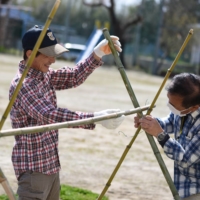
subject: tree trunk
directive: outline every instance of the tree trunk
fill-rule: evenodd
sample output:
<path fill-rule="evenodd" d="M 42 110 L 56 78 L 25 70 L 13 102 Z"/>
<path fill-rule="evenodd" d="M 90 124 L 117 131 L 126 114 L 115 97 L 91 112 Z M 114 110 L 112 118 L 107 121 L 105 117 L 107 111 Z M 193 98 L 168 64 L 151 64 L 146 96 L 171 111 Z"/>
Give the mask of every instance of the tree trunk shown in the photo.
<path fill-rule="evenodd" d="M 125 56 L 123 47 L 124 49 L 125 45 L 125 42 L 123 38 L 119 36 L 122 49 L 122 52 L 120 54 L 120 58 L 123 65 L 126 70 L 127 67 L 125 61 Z"/>
<path fill-rule="evenodd" d="M 120 54 L 120 58 L 123 65 L 125 69 L 127 68 L 126 65 L 124 57 L 124 53 L 123 49 L 125 46 L 125 40 L 124 35 L 122 31 L 120 26 L 120 22 L 118 21 L 114 12 L 114 11 L 113 7 L 110 7 L 109 10 L 109 12 L 112 24 L 113 24 L 113 31 L 115 35 L 119 37 L 122 48 L 122 52 Z"/>

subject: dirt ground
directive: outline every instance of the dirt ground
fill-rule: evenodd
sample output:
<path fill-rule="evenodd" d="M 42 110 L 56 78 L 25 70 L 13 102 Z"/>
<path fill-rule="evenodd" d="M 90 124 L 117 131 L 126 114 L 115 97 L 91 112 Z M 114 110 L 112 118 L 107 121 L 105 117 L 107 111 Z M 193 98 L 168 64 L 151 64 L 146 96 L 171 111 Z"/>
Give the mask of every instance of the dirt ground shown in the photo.
<path fill-rule="evenodd" d="M 126 147 L 129 143 L 136 130 L 133 125 L 133 115 L 126 117 L 123 123 L 115 130 L 109 130 L 97 125 L 95 130 L 71 129 L 61 129 L 59 139 L 59 152 L 62 169 L 60 175 L 62 184 L 66 184 L 87 189 L 97 193 L 101 193 L 116 166 Z M 106 193 L 110 200 L 172 200 L 173 198 L 171 193 L 144 132 L 141 132 L 133 144 Z M 115 108 L 125 110 L 134 108 L 127 92 L 119 72 L 115 66 L 109 67 L 103 66 L 95 71 L 86 81 L 84 84 L 75 89 L 60 91 L 57 93 L 58 101 L 58 105 L 72 110 L 92 112 L 110 108 Z M 154 77 L 141 72 L 133 71 L 126 71 L 127 75 L 137 98 L 141 106 L 151 103 L 163 79 L 160 77 Z M 21 57 L 16 57 L 0 54 L 0 65 L 1 69 L 0 88 L 0 115 L 2 115 L 8 103 L 8 91 L 11 80 L 15 74 Z M 0 166 L 7 178 L 14 192 L 16 192 L 17 184 L 11 161 L 11 154 L 14 141 L 13 137 L 0 138 Z M 166 94 L 164 89 L 156 103 L 156 107 L 152 113 L 155 116 L 163 117 L 168 113 Z M 173 162 L 164 155 L 162 148 L 158 144 L 158 147 L 172 177 L 173 175 Z M 51 67 L 58 68 L 66 65 L 74 67 L 74 63 L 58 61 Z M 11 129 L 9 115 L 2 130 Z M 0 194 L 6 193 L 0 185 Z"/>

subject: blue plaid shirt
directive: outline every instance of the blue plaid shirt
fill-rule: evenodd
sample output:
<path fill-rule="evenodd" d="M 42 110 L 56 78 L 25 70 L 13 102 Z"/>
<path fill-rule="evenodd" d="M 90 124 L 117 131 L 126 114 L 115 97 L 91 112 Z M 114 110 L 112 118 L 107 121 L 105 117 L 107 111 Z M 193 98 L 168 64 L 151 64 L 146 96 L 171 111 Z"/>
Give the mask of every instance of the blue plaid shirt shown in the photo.
<path fill-rule="evenodd" d="M 170 134 L 174 133 L 174 139 L 170 138 L 164 145 L 164 151 L 167 156 L 174 161 L 174 183 L 179 193 L 180 197 L 184 198 L 192 195 L 200 193 L 200 108 L 192 113 L 187 115 L 185 118 L 183 126 L 181 128 L 181 117 L 177 116 L 172 113 L 167 117 L 161 119 L 157 119 L 166 133 Z"/>

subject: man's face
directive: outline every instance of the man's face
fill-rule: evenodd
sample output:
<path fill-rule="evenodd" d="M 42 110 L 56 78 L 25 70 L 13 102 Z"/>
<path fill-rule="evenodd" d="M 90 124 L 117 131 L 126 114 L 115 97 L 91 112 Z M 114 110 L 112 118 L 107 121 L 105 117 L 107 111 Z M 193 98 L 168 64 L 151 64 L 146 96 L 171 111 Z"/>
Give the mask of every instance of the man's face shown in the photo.
<path fill-rule="evenodd" d="M 39 54 L 34 60 L 31 67 L 44 73 L 48 72 L 50 65 L 55 62 L 55 57 L 50 57 L 43 54 Z M 30 51 L 29 53 L 33 52 L 29 50 Z"/>
<path fill-rule="evenodd" d="M 173 107 L 180 111 L 182 111 L 181 114 L 187 114 L 192 112 L 198 108 L 198 105 L 197 107 L 195 106 L 191 106 L 193 107 L 186 108 L 182 106 L 183 99 L 184 98 L 178 95 L 173 95 L 168 92 L 167 95 L 169 102 Z"/>

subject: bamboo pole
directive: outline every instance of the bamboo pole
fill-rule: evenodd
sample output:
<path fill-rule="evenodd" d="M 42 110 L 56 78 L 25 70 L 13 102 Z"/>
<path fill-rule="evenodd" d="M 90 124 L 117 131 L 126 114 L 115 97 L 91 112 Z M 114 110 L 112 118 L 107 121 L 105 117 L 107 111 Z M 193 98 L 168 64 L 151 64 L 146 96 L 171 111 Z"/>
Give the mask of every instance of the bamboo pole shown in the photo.
<path fill-rule="evenodd" d="M 148 110 L 150 105 L 146 105 L 146 106 L 135 108 L 137 109 L 132 109 L 115 113 L 109 114 L 102 116 L 97 117 L 93 117 L 85 119 L 72 121 L 59 123 L 50 124 L 42 126 L 38 126 L 25 128 L 12 129 L 10 130 L 0 131 L 0 138 L 3 137 L 11 136 L 15 135 L 30 134 L 32 133 L 43 132 L 58 129 L 65 128 L 69 128 L 85 124 L 90 124 L 99 121 L 115 118 L 119 117 L 123 115 L 130 115 L 136 113 L 142 112 L 143 111 Z"/>
<path fill-rule="evenodd" d="M 32 64 L 33 61 L 40 46 L 48 28 L 59 6 L 60 2 L 60 0 L 56 0 L 56 1 L 47 19 L 43 29 L 35 45 L 30 57 L 29 58 L 27 62 L 26 68 L 25 69 L 14 92 L 12 97 L 2 117 L 0 124 L 0 131 L 2 128 L 4 123 L 7 118 L 8 115 L 15 100 L 22 85 L 22 83 L 27 74 L 29 69 Z"/>
<path fill-rule="evenodd" d="M 9 199 L 10 200 L 16 200 L 16 198 L 7 180 L 4 174 L 1 169 L 0 167 L 0 182 L 2 185 Z"/>
<path fill-rule="evenodd" d="M 47 19 L 42 32 L 41 33 L 35 45 L 30 57 L 29 58 L 25 69 L 19 82 L 7 107 L 3 115 L 2 116 L 0 123 L 0 130 L 1 130 L 8 115 L 21 87 L 23 81 L 26 76 L 31 65 L 41 44 L 48 27 L 53 19 L 56 12 L 60 4 L 60 0 L 56 0 L 54 5 Z M 11 199 L 16 199 L 12 190 L 8 185 L 7 179 L 6 182 L 1 182 L 3 186 L 5 191 L 6 191 L 7 195 L 12 195 L 8 198 Z M 6 176 L 2 177 L 3 176 L 3 172 L 0 167 L 0 179 L 4 179 L 5 177 Z"/>
<path fill-rule="evenodd" d="M 127 90 L 134 106 L 137 107 L 139 106 L 139 103 L 138 103 L 130 83 L 127 77 L 122 63 L 115 49 L 112 41 L 110 37 L 109 33 L 107 29 L 103 29 L 104 34 L 105 38 L 109 41 L 109 45 L 110 47 L 116 63 L 117 65 Z M 148 139 L 153 150 L 160 167 L 168 184 L 173 196 L 175 200 L 180 200 L 180 199 L 179 195 L 175 187 L 168 171 L 161 156 L 156 144 L 152 136 L 146 133 Z M 193 34 L 193 30 L 191 29 L 188 34 L 175 59 L 171 66 L 168 70 L 166 75 L 150 107 L 150 108 L 147 112 L 147 114 L 150 114 L 152 110 L 152 107 L 155 103 L 168 78 L 170 75 L 176 64 L 187 44 Z M 141 127 L 139 127 L 136 132 L 134 136 L 130 142 L 127 146 L 122 155 L 115 168 L 110 177 L 103 190 L 101 194 L 99 195 L 98 200 L 101 200 L 111 184 L 112 181 L 122 163 L 126 156 L 133 143 L 137 137 L 141 129 Z M 140 116 L 141 118 L 143 115 L 141 111 Z"/>

